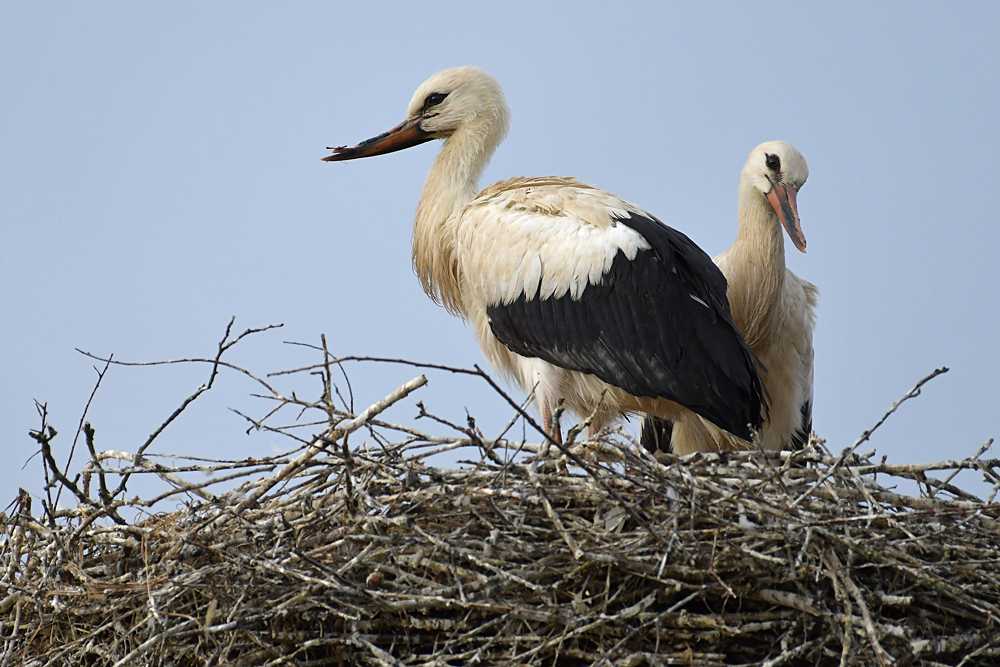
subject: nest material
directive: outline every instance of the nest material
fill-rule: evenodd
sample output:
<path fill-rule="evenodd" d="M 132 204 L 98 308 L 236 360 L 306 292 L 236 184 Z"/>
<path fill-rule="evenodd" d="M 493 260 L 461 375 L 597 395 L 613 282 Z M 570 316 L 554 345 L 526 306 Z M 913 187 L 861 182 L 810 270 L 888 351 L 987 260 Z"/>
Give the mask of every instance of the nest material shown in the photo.
<path fill-rule="evenodd" d="M 2 665 L 767 665 L 989 665 L 1000 661 L 1000 508 L 931 475 L 975 469 L 996 485 L 1000 461 L 974 459 L 926 465 L 891 465 L 853 454 L 833 456 L 815 439 L 803 451 L 769 455 L 747 452 L 651 457 L 622 436 L 574 449 L 559 462 L 557 450 L 504 441 L 483 442 L 474 429 L 463 429 L 471 437 L 437 438 L 375 420 L 376 414 L 421 384 L 420 378 L 356 417 L 340 413 L 298 451 L 276 459 L 182 466 L 176 460 L 147 457 L 116 473 L 157 473 L 188 501 L 182 509 L 149 515 L 150 500 L 126 500 L 108 490 L 106 460 L 94 451 L 88 475 L 100 475 L 101 495 L 91 498 L 86 477 L 74 488 L 81 507 L 34 516 L 27 493 L 3 520 L 0 595 Z M 199 468 L 255 475 L 236 490 L 216 494 L 178 478 L 180 472 Z M 463 447 L 474 461 L 457 470 L 427 464 L 435 452 Z M 891 490 L 900 481 L 923 489 L 918 497 Z M 144 513 L 125 521 L 129 506 Z"/>

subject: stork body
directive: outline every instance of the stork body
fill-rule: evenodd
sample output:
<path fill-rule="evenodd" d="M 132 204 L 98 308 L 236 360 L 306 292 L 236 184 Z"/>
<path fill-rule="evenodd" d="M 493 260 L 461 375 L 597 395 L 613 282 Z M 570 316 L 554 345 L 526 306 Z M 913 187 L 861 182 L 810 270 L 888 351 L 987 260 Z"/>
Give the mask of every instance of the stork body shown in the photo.
<path fill-rule="evenodd" d="M 798 249 L 805 253 L 805 240 L 800 227 L 796 195 L 808 176 L 808 168 L 800 153 L 787 142 L 763 143 L 752 151 L 742 171 L 739 189 L 738 235 L 733 245 L 714 259 L 728 279 L 728 298 L 734 321 L 752 350 L 766 368 L 762 378 L 770 398 L 769 415 L 760 432 L 759 445 L 767 450 L 798 449 L 807 441 L 812 427 L 813 351 L 812 341 L 818 292 L 815 286 L 786 269 L 782 225 Z M 722 449 L 745 449 L 750 445 L 700 418 L 688 416 L 671 425 L 668 420 L 648 418 L 643 423 L 641 440 L 648 448 L 674 451 L 681 454 Z"/>
<path fill-rule="evenodd" d="M 547 427 L 559 398 L 578 415 L 593 416 L 592 432 L 620 415 L 642 412 L 678 421 L 693 413 L 739 437 L 748 438 L 761 422 L 763 392 L 754 357 L 734 325 L 726 298 L 726 279 L 705 253 L 686 237 L 638 207 L 607 192 L 566 177 L 512 178 L 477 192 L 479 177 L 508 129 L 509 114 L 500 86 L 481 69 L 466 67 L 442 71 L 423 84 L 413 96 L 404 122 L 392 130 L 351 148 L 339 148 L 324 160 L 339 161 L 391 152 L 434 139 L 444 139 L 443 147 L 428 175 L 417 210 L 413 236 L 413 267 L 427 295 L 471 324 L 490 365 L 534 396 Z"/>

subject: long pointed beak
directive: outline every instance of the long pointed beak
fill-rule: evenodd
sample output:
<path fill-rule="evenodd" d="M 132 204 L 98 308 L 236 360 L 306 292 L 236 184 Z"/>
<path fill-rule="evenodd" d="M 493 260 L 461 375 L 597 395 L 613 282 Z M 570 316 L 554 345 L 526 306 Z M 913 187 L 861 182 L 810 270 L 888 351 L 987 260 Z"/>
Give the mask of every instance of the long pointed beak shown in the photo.
<path fill-rule="evenodd" d="M 794 187 L 785 184 L 775 183 L 766 195 L 767 198 L 796 248 L 802 252 L 806 253 L 806 240 L 801 229 L 799 216 L 797 211 L 796 194 Z"/>
<path fill-rule="evenodd" d="M 323 161 L 344 161 L 389 153 L 405 149 L 431 140 L 435 137 L 419 127 L 419 117 L 404 122 L 384 133 L 360 143 L 353 147 L 338 147 L 329 149 L 334 151 L 333 155 L 322 158 Z"/>

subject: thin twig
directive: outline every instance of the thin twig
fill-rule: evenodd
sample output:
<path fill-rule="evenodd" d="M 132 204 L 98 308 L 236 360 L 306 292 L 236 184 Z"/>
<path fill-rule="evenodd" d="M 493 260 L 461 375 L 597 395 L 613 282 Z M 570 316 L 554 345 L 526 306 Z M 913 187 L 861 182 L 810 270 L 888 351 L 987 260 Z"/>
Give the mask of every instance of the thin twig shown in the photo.
<path fill-rule="evenodd" d="M 110 355 L 102 370 L 95 368 L 98 374 L 97 380 L 86 403 L 80 418 L 74 439 L 69 452 L 65 466 L 66 471 L 70 468 L 80 434 L 83 430 L 90 407 L 105 375 L 109 369 L 113 355 Z M 55 497 L 55 504 L 58 505 L 61 495 L 61 487 Z M 88 442 L 92 445 L 92 431 Z M 102 477 L 102 484 L 105 482 Z"/>
<path fill-rule="evenodd" d="M 948 372 L 947 366 L 935 370 L 930 374 L 919 381 L 910 391 L 897 401 L 893 405 L 878 421 L 872 428 L 864 432 L 851 448 L 845 450 L 838 461 L 823 478 L 817 481 L 805 492 L 792 502 L 791 507 L 795 507 L 810 495 L 836 471 L 857 449 L 863 443 L 868 440 L 874 431 L 885 422 L 887 418 L 891 415 L 906 401 L 920 395 L 922 386 L 939 375 Z"/>

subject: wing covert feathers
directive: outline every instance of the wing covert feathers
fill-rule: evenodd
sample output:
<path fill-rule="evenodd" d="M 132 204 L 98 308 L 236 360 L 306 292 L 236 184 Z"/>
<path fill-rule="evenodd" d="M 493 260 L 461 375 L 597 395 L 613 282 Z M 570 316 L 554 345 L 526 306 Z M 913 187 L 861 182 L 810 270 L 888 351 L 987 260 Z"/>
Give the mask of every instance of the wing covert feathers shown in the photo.
<path fill-rule="evenodd" d="M 488 301 L 487 312 L 493 334 L 514 353 L 528 357 L 536 357 L 563 368 L 588 373 L 635 396 L 668 399 L 686 407 L 740 438 L 751 439 L 751 429 L 759 429 L 766 400 L 755 358 L 733 324 L 726 295 L 726 279 L 708 255 L 687 238 L 650 215 L 627 209 L 612 217 L 609 232 L 619 223 L 638 234 L 645 243 L 615 248 L 612 261 L 595 282 L 587 280 L 580 290 L 522 290 L 511 300 L 495 297 Z"/>

